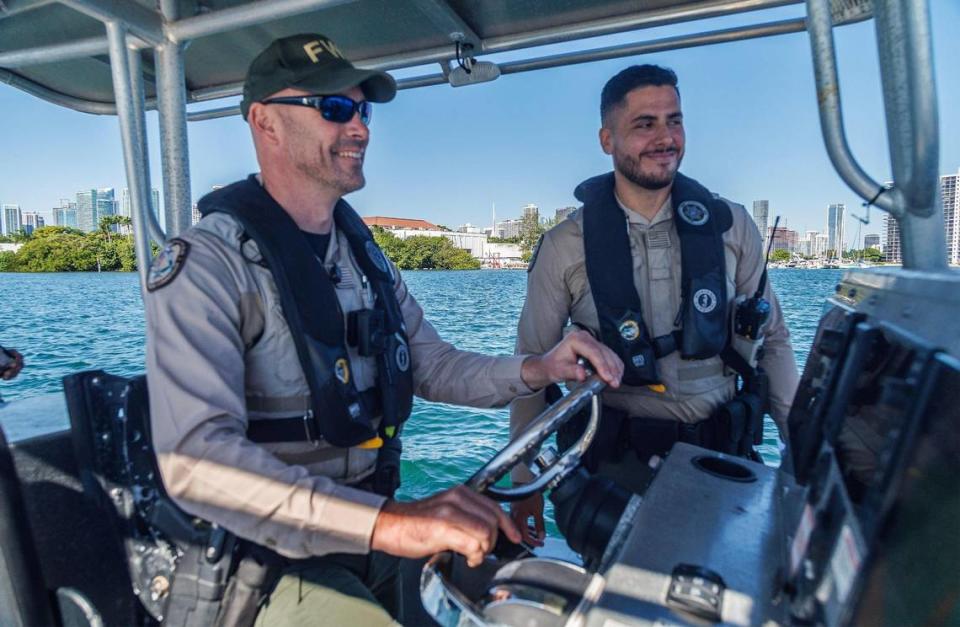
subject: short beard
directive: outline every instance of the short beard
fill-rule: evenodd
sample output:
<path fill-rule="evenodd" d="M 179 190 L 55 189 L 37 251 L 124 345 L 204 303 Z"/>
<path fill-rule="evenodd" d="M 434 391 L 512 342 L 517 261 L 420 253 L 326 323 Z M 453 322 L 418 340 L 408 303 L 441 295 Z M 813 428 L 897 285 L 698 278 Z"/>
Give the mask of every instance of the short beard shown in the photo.
<path fill-rule="evenodd" d="M 628 180 L 640 187 L 650 191 L 656 191 L 670 186 L 673 182 L 676 171 L 662 176 L 651 176 L 642 172 L 639 160 L 631 156 L 626 156 L 621 158 L 614 156 L 614 166 L 616 170 Z M 677 166 L 679 169 L 679 158 Z"/>

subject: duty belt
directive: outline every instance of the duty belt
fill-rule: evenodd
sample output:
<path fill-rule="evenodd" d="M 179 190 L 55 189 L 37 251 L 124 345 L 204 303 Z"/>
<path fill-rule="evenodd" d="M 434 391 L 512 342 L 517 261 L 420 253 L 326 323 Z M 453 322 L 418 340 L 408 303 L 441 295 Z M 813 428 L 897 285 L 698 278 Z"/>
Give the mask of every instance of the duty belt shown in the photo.
<path fill-rule="evenodd" d="M 289 417 L 249 419 L 246 434 L 248 439 L 257 443 L 305 442 L 318 442 L 323 439 L 317 429 L 311 409 L 303 409 L 299 415 Z M 264 399 L 250 396 L 247 400 L 248 410 L 263 411 L 294 411 L 296 406 L 309 408 L 311 404 L 309 395 L 292 399 Z M 369 416 L 379 416 L 382 411 L 379 391 L 373 388 L 360 392 L 360 401 Z"/>

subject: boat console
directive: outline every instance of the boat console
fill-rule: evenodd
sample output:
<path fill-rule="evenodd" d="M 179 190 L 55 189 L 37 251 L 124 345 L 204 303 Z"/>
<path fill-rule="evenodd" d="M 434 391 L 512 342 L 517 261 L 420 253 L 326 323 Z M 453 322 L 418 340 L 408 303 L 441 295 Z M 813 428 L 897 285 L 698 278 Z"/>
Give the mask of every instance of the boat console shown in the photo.
<path fill-rule="evenodd" d="M 441 625 L 608 626 L 632 625 L 773 624 L 804 625 L 947 623 L 960 619 L 955 565 L 960 557 L 960 498 L 954 478 L 960 474 L 960 360 L 942 338 L 957 337 L 957 322 L 944 319 L 940 328 L 919 332 L 900 314 L 920 308 L 926 318 L 955 308 L 960 276 L 948 274 L 915 279 L 927 283 L 925 291 L 911 281 L 911 295 L 896 289 L 897 273 L 885 284 L 881 272 L 849 273 L 828 303 L 807 361 L 789 421 L 793 473 L 736 458 L 681 443 L 672 448 L 643 497 L 603 500 L 592 483 L 571 491 L 569 482 L 585 482 L 575 471 L 554 482 L 550 497 L 560 512 L 574 499 L 577 511 L 557 517 L 562 533 L 603 517 L 595 503 L 619 516 L 617 523 L 597 526 L 593 542 L 570 541 L 589 565 L 530 557 L 515 559 L 491 558 L 484 567 L 470 571 L 454 556 L 440 555 L 425 566 L 421 584 L 425 608 Z"/>

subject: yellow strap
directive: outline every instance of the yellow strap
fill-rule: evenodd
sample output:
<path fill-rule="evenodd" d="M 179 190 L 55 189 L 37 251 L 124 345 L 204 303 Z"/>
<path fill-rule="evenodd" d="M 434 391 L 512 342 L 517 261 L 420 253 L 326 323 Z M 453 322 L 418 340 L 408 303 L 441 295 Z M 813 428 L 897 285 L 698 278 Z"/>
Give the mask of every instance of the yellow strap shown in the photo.
<path fill-rule="evenodd" d="M 382 439 L 378 436 L 377 436 L 359 444 L 357 448 L 366 449 L 377 449 L 382 447 L 384 443 Z"/>
<path fill-rule="evenodd" d="M 647 386 L 650 390 L 659 393 L 666 393 L 666 388 L 664 384 L 651 384 Z"/>

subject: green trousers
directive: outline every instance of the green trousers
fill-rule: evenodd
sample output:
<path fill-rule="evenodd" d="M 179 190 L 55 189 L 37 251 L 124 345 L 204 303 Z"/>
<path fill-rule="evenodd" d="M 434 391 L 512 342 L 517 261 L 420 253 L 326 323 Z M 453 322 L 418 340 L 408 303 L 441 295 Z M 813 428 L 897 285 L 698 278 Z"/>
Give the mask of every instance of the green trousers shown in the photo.
<path fill-rule="evenodd" d="M 257 615 L 256 626 L 287 627 L 308 625 L 351 626 L 395 626 L 403 623 L 403 607 L 400 565 L 400 559 L 382 553 L 375 552 L 365 555 L 335 554 L 296 562 L 285 568 L 278 583 Z"/>

